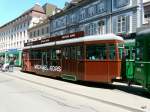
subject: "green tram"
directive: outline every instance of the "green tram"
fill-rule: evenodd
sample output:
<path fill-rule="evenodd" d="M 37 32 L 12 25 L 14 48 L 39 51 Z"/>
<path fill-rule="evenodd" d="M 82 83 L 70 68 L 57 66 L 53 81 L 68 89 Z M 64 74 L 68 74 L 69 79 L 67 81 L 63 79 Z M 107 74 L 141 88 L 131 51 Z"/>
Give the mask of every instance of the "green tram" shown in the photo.
<path fill-rule="evenodd" d="M 9 63 L 10 59 L 13 58 L 15 59 L 15 64 L 14 62 L 15 66 L 21 67 L 22 63 L 22 51 L 20 50 L 15 49 L 11 49 L 5 52 L 1 52 L 0 54 L 0 58 L 1 57 L 5 58 L 5 63 Z"/>
<path fill-rule="evenodd" d="M 138 83 L 144 87 L 144 88 L 150 92 L 150 27 L 145 27 L 144 25 L 144 27 L 137 29 L 138 34 L 137 32 L 136 43 L 136 51 L 135 66 L 134 81 L 134 82 Z"/>
<path fill-rule="evenodd" d="M 127 80 L 129 84 L 133 81 L 134 70 L 135 62 L 134 64 L 135 60 L 135 39 L 129 39 L 131 40 L 126 40 L 125 43 L 125 59 L 123 67 L 124 70 L 122 74 L 123 79 Z"/>

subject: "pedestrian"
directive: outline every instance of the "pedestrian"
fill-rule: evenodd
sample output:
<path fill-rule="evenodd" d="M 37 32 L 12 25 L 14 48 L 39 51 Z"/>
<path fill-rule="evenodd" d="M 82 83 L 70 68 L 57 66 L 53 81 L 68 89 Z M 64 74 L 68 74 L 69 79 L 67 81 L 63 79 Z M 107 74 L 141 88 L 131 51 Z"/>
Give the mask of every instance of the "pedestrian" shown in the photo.
<path fill-rule="evenodd" d="M 4 64 L 4 58 L 2 57 L 0 57 L 0 69 L 1 71 Z"/>
<path fill-rule="evenodd" d="M 9 71 L 12 72 L 13 72 L 14 62 L 14 58 L 11 58 L 10 60 L 9 67 Z"/>

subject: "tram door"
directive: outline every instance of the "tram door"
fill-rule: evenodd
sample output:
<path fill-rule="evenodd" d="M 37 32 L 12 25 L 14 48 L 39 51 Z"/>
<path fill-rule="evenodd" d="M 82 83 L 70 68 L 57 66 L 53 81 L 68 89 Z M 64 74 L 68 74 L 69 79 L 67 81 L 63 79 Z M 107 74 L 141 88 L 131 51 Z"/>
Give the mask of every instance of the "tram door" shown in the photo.
<path fill-rule="evenodd" d="M 81 46 L 70 46 L 63 48 L 63 51 L 62 56 L 63 54 L 62 61 L 62 67 L 63 73 L 62 77 L 65 79 L 70 80 L 80 80 L 82 79 L 82 75 L 84 71 L 83 68 L 84 70 L 83 65 L 83 47 Z"/>

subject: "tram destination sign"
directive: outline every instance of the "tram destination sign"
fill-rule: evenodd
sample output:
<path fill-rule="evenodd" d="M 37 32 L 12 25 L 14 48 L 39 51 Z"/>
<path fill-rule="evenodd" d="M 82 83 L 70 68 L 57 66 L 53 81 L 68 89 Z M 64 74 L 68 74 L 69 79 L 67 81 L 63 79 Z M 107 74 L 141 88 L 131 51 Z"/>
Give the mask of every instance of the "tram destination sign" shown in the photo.
<path fill-rule="evenodd" d="M 35 41 L 25 43 L 24 46 L 30 46 L 42 44 L 52 42 L 63 40 L 75 38 L 83 37 L 84 36 L 84 32 L 82 31 L 79 32 L 71 33 L 64 35 L 56 36 L 54 37 L 50 37 L 43 39 Z"/>

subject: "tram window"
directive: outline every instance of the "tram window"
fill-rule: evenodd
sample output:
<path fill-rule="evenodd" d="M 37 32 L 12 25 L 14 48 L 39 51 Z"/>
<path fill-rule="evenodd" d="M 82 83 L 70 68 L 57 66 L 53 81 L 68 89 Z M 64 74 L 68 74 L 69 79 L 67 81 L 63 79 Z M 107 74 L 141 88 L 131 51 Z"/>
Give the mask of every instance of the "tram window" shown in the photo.
<path fill-rule="evenodd" d="M 136 49 L 136 51 L 137 57 L 136 55 L 136 60 L 140 61 L 143 60 L 143 49 L 144 48 L 140 47 Z"/>
<path fill-rule="evenodd" d="M 142 61 L 143 59 L 143 51 L 144 49 L 143 48 L 144 42 L 142 41 L 138 42 L 136 44 L 137 47 L 136 50 L 136 60 L 138 61 Z"/>
<path fill-rule="evenodd" d="M 76 48 L 75 47 L 71 47 L 71 51 L 69 52 L 71 52 L 70 59 L 76 59 Z"/>
<path fill-rule="evenodd" d="M 126 59 L 130 59 L 130 50 L 128 49 L 126 49 Z"/>
<path fill-rule="evenodd" d="M 63 59 L 70 59 L 70 47 L 65 47 L 63 50 L 63 54 L 62 52 L 63 56 Z"/>
<path fill-rule="evenodd" d="M 57 49 L 52 49 L 50 52 L 50 59 L 53 60 L 57 60 L 61 58 L 61 50 Z"/>
<path fill-rule="evenodd" d="M 125 53 L 124 44 L 120 43 L 118 44 L 119 54 L 119 58 L 122 59 L 123 59 L 124 56 L 125 58 Z"/>
<path fill-rule="evenodd" d="M 30 54 L 31 59 L 41 59 L 41 52 L 39 51 L 31 51 Z"/>
<path fill-rule="evenodd" d="M 87 59 L 94 60 L 102 60 L 106 59 L 106 46 L 104 45 L 90 45 L 92 46 L 87 46 L 86 52 L 87 50 L 87 57 L 86 55 Z"/>
<path fill-rule="evenodd" d="M 50 52 L 50 58 L 51 60 L 56 59 L 56 50 L 54 49 L 53 48 Z"/>
<path fill-rule="evenodd" d="M 77 48 L 75 49 L 77 49 L 76 53 L 77 55 L 77 59 L 83 59 L 83 47 L 81 46 L 77 46 Z"/>
<path fill-rule="evenodd" d="M 116 57 L 115 49 L 115 45 L 111 44 L 113 45 L 109 45 L 109 59 L 114 60 Z"/>
<path fill-rule="evenodd" d="M 135 59 L 135 48 L 132 48 L 132 59 Z"/>

